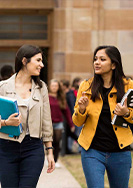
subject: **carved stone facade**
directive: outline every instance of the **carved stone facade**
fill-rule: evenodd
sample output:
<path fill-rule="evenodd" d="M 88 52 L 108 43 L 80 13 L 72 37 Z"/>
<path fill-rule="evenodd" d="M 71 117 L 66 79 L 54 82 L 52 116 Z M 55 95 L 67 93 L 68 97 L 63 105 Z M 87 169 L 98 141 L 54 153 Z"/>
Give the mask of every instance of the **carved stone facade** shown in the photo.
<path fill-rule="evenodd" d="M 38 12 L 40 11 L 50 15 L 49 28 L 49 34 L 50 36 L 49 41 L 42 43 L 38 41 L 34 42 L 34 44 L 49 48 L 48 71 L 48 79 L 54 78 L 61 79 L 65 78 L 71 80 L 77 76 L 79 76 L 84 79 L 93 76 L 92 55 L 94 50 L 97 46 L 105 44 L 108 45 L 115 45 L 121 51 L 125 75 L 133 76 L 133 66 L 132 62 L 133 56 L 133 0 L 28 0 L 30 1 L 24 0 L 8 0 L 4 1 L 0 0 L 0 10 L 5 11 L 17 12 L 26 11 L 34 11 Z M 18 45 L 27 41 L 18 41 Z M 3 42 L 3 46 L 5 46 L 4 40 Z M 2 42 L 0 46 L 2 46 Z"/>

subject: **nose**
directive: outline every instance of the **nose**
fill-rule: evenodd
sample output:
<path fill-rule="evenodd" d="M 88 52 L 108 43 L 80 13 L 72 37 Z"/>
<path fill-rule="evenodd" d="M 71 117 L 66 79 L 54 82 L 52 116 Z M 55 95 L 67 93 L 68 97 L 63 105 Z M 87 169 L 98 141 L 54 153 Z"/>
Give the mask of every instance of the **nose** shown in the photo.
<path fill-rule="evenodd" d="M 44 66 L 43 62 L 41 60 L 40 65 L 42 69 Z"/>
<path fill-rule="evenodd" d="M 97 60 L 96 58 L 95 63 L 95 64 L 99 64 L 100 63 L 98 58 Z"/>

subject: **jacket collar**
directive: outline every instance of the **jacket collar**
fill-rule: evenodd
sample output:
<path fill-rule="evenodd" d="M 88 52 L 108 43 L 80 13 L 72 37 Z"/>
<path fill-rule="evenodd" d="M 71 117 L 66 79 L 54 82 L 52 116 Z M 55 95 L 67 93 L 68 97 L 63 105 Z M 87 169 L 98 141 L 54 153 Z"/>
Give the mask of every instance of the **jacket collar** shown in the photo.
<path fill-rule="evenodd" d="M 20 96 L 16 94 L 15 87 L 15 83 L 16 73 L 12 76 L 7 80 L 6 79 L 7 85 L 6 94 L 13 95 L 14 95 L 14 98 L 16 98 L 18 103 L 18 106 L 26 106 L 23 100 Z M 35 84 L 34 80 L 32 78 L 32 84 L 31 95 L 30 99 L 29 108 L 30 110 L 39 100 L 39 88 L 40 88 L 39 86 Z"/>
<path fill-rule="evenodd" d="M 117 91 L 115 87 L 116 86 L 113 86 L 110 92 L 111 93 L 117 93 Z M 88 94 L 92 95 L 91 89 L 87 89 L 86 88 L 85 93 Z"/>

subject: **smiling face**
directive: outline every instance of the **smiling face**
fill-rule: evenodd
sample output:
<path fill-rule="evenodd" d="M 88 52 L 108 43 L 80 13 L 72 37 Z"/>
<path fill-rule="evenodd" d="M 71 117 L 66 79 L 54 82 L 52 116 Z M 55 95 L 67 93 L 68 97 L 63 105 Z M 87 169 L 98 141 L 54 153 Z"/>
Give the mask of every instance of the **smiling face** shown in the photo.
<path fill-rule="evenodd" d="M 105 49 L 104 49 L 97 51 L 97 52 L 94 59 L 94 70 L 95 74 L 101 75 L 103 77 L 105 75 L 110 75 L 112 76 L 113 71 L 115 68 L 115 64 L 111 62 L 111 60 L 105 52 Z"/>
<path fill-rule="evenodd" d="M 27 65 L 25 61 L 27 61 L 25 57 L 23 60 L 23 64 L 25 65 L 25 68 L 30 76 L 39 76 L 40 74 L 41 69 L 45 66 L 43 65 L 42 60 L 42 55 L 43 54 L 39 53 L 37 54 L 32 57 L 31 58 L 29 63 L 28 61 Z"/>

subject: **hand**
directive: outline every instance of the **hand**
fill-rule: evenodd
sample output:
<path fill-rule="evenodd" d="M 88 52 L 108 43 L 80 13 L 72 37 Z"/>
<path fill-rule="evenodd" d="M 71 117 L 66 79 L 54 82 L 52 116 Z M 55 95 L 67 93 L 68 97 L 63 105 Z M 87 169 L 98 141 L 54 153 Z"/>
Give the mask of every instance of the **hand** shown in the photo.
<path fill-rule="evenodd" d="M 78 100 L 79 110 L 81 113 L 84 113 L 86 109 L 87 105 L 88 107 L 89 101 L 87 96 L 85 96 L 85 92 L 83 92 L 82 95 L 82 97 Z"/>
<path fill-rule="evenodd" d="M 20 112 L 18 116 L 18 113 L 13 113 L 15 114 L 10 115 L 6 121 L 5 119 L 7 127 L 8 125 L 13 126 L 19 126 L 19 125 L 21 122 L 21 114 Z"/>
<path fill-rule="evenodd" d="M 119 103 L 118 102 L 114 111 L 115 114 L 119 116 L 123 116 L 130 111 L 129 110 L 127 107 L 127 97 L 124 102 L 124 105 L 123 106 Z"/>
<path fill-rule="evenodd" d="M 70 128 L 71 132 L 74 132 L 75 130 L 75 126 L 74 126 Z"/>
<path fill-rule="evenodd" d="M 55 167 L 55 163 L 54 158 L 52 153 L 51 153 L 47 155 L 48 165 L 47 173 L 50 173 L 54 171 Z"/>

